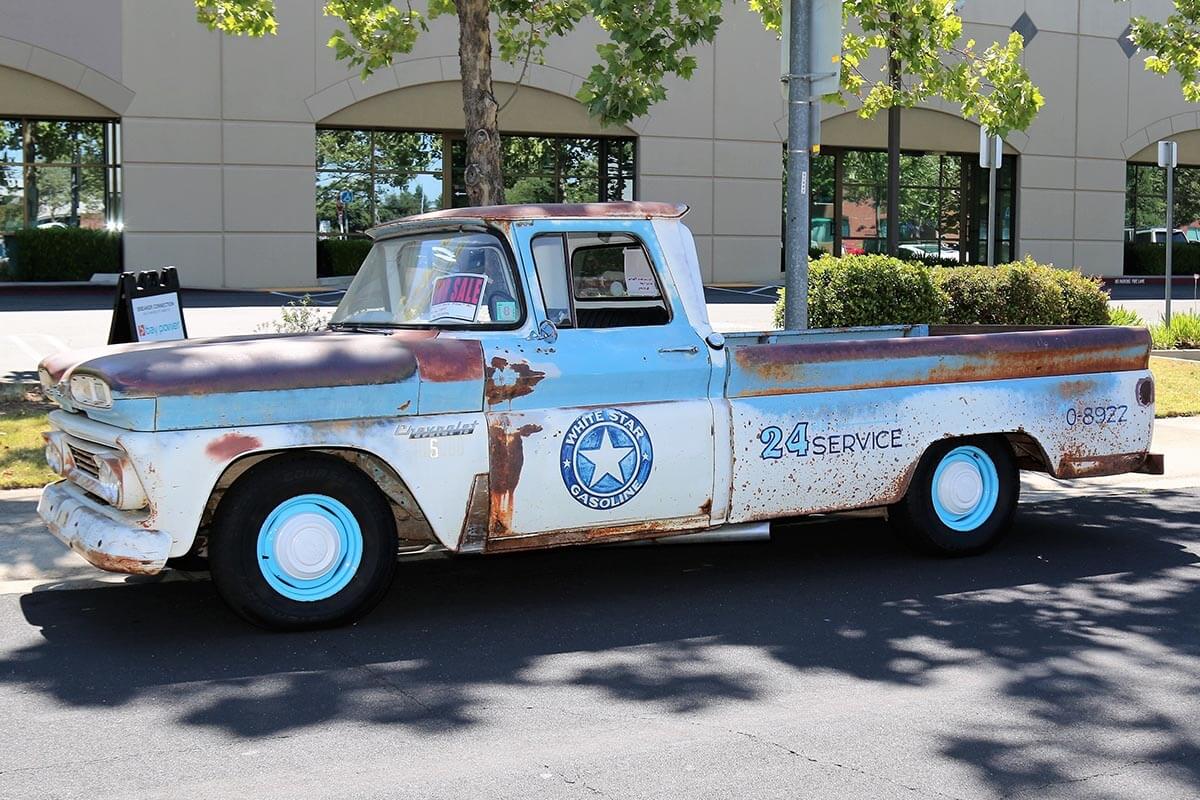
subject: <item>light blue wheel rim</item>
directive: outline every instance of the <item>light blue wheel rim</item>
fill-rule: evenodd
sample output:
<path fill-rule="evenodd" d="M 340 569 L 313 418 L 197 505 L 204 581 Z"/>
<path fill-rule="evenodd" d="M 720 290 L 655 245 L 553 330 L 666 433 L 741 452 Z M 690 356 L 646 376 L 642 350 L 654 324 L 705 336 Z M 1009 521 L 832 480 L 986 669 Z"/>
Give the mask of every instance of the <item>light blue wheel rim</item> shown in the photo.
<path fill-rule="evenodd" d="M 931 484 L 931 494 L 935 512 L 942 523 L 954 531 L 963 532 L 974 531 L 988 520 L 996 508 L 999 499 L 1000 479 L 994 462 L 982 449 L 972 446 L 959 446 L 947 453 L 935 470 Z M 955 488 L 962 489 L 964 480 L 970 491 L 959 493 L 953 502 L 947 502 L 947 495 L 955 495 Z M 979 485 L 976 499 L 975 495 L 975 480 Z"/>
<path fill-rule="evenodd" d="M 271 588 L 288 599 L 304 602 L 315 602 L 334 596 L 351 582 L 361 563 L 363 551 L 363 535 L 356 518 L 342 502 L 328 496 L 317 494 L 305 494 L 285 500 L 271 512 L 261 526 L 257 540 L 257 559 L 261 573 Z M 307 543 L 317 542 L 322 557 L 314 570 L 307 572 L 300 569 L 292 552 L 301 537 L 307 537 Z"/>

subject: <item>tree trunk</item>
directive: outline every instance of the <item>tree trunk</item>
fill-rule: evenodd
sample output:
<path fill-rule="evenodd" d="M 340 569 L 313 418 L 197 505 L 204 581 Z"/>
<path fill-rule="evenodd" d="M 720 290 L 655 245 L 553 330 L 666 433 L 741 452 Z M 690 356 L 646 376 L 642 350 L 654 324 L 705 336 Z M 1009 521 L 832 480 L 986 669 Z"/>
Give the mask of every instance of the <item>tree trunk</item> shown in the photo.
<path fill-rule="evenodd" d="M 888 112 L 888 179 L 887 202 L 887 254 L 894 257 L 898 255 L 900 212 L 899 192 L 900 186 L 900 152 L 901 108 L 897 105 L 892 105 Z M 901 88 L 901 75 L 899 60 L 889 56 L 889 83 L 895 89 Z"/>
<path fill-rule="evenodd" d="M 466 158 L 465 183 L 469 203 L 474 206 L 504 203 L 504 189 L 498 128 L 498 105 L 493 93 L 491 63 L 490 3 L 485 0 L 455 0 L 460 30 L 459 52 L 463 102 L 466 125 Z"/>

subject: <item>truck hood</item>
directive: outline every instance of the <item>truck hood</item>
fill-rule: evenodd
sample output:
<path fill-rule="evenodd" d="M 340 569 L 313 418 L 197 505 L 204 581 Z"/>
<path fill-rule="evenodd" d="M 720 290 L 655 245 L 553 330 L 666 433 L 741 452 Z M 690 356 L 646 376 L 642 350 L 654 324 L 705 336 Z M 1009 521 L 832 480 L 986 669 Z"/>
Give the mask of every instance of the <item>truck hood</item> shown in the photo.
<path fill-rule="evenodd" d="M 83 410 L 94 418 L 139 430 L 277 423 L 447 411 L 474 411 L 482 408 L 483 352 L 478 340 L 448 338 L 435 331 L 400 331 L 389 334 L 323 331 L 314 333 L 232 337 L 114 346 L 55 354 L 42 361 L 39 371 L 47 393 L 69 410 Z M 73 401 L 69 388 L 71 377 L 88 374 L 105 382 L 113 394 L 113 409 L 88 408 Z M 418 406 L 420 384 L 457 384 L 434 395 L 451 400 L 446 407 L 422 411 Z M 153 403 L 153 424 L 145 418 Z"/>

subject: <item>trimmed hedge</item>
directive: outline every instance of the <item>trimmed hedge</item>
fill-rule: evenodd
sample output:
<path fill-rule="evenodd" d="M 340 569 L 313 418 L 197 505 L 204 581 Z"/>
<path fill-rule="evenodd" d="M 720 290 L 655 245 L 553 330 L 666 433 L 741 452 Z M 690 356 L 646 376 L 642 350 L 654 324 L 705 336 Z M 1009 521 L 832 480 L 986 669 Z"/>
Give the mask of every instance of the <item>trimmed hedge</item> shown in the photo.
<path fill-rule="evenodd" d="M 1124 272 L 1128 275 L 1165 275 L 1165 244 L 1144 243 L 1140 244 L 1126 243 L 1124 254 Z M 1200 244 L 1175 244 L 1172 257 L 1172 275 L 1186 275 L 1200 273 Z"/>
<path fill-rule="evenodd" d="M 82 228 L 19 229 L 4 235 L 8 261 L 6 279 L 16 281 L 55 281 L 88 280 L 94 273 L 118 273 L 122 270 L 120 233 Z"/>
<path fill-rule="evenodd" d="M 809 314 L 811 327 L 834 327 L 899 324 L 936 319 L 941 315 L 942 299 L 929 268 L 918 264 L 902 262 L 879 255 L 851 255 L 840 258 L 825 257 L 811 263 L 809 277 Z"/>
<path fill-rule="evenodd" d="M 317 239 L 317 274 L 321 277 L 355 275 L 371 249 L 372 241 L 368 239 Z"/>
<path fill-rule="evenodd" d="M 1030 259 L 992 268 L 976 266 L 952 267 L 932 267 L 883 256 L 862 256 L 826 257 L 810 263 L 809 284 L 809 321 L 812 328 L 899 324 L 1102 325 L 1108 323 L 1108 297 L 1100 287 L 1100 281 L 1075 272 L 1038 264 Z M 775 309 L 775 325 L 783 327 L 783 292 Z"/>

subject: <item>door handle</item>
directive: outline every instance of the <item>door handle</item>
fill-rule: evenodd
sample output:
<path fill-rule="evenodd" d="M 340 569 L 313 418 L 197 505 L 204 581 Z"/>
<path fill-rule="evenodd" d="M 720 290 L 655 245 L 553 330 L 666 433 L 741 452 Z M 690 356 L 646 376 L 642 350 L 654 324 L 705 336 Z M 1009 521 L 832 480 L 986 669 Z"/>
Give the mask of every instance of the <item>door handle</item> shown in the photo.
<path fill-rule="evenodd" d="M 694 354 L 698 353 L 699 349 L 696 345 L 691 345 L 689 346 L 671 347 L 659 348 L 658 352 L 663 354 L 670 353 L 683 353 Z"/>

